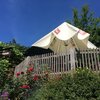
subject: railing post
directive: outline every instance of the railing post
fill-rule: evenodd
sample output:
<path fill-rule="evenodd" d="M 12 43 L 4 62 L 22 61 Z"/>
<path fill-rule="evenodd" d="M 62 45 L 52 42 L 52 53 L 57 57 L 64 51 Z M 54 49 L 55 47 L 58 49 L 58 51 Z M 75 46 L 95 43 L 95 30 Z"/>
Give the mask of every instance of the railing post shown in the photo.
<path fill-rule="evenodd" d="M 71 66 L 71 70 L 75 70 L 75 47 L 72 47 L 70 50 L 70 60 Z"/>

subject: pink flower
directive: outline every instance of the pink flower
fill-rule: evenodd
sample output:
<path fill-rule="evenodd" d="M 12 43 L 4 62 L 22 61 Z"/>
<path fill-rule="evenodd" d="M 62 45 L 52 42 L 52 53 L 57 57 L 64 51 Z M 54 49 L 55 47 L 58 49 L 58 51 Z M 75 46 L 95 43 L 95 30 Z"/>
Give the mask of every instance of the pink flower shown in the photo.
<path fill-rule="evenodd" d="M 26 70 L 29 72 L 30 72 L 34 70 L 34 69 L 35 68 L 31 67 Z"/>
<path fill-rule="evenodd" d="M 33 79 L 35 81 L 37 81 L 39 79 L 38 76 L 39 75 L 35 75 Z"/>
<path fill-rule="evenodd" d="M 16 74 L 17 78 L 20 74 L 20 72 L 17 72 Z"/>
<path fill-rule="evenodd" d="M 23 85 L 21 86 L 20 87 L 20 88 L 27 89 L 31 88 L 30 87 L 29 85 Z"/>

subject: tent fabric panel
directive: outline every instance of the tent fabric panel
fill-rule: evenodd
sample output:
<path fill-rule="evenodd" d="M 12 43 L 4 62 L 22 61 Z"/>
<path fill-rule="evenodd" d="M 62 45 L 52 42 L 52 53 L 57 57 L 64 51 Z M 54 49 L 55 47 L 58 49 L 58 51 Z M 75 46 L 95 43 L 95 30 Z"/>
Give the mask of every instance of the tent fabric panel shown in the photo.
<path fill-rule="evenodd" d="M 79 30 L 79 29 L 65 22 L 52 31 L 57 38 L 61 40 L 65 40 L 63 41 L 68 40 L 74 36 Z"/>
<path fill-rule="evenodd" d="M 88 40 L 87 46 L 88 48 L 95 49 L 97 48 L 94 44 L 89 41 Z"/>
<path fill-rule="evenodd" d="M 80 30 L 79 29 L 78 34 L 77 36 L 79 40 L 83 40 L 90 36 L 90 34 L 82 30 Z"/>
<path fill-rule="evenodd" d="M 53 33 L 50 33 L 46 35 L 42 38 L 36 42 L 31 46 L 34 46 L 41 47 L 47 49 L 52 41 L 54 37 L 52 34 Z"/>

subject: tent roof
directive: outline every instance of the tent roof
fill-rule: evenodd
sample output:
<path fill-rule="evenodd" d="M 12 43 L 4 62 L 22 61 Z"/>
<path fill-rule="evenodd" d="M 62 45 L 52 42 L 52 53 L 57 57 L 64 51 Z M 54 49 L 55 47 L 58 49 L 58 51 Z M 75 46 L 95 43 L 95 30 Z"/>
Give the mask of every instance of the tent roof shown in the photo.
<path fill-rule="evenodd" d="M 57 45 L 61 46 L 62 45 L 59 44 L 63 41 L 67 43 L 70 39 L 73 39 L 74 44 L 75 42 L 76 48 L 82 49 L 80 48 L 96 48 L 96 46 L 89 41 L 88 41 L 90 34 L 86 32 L 85 32 L 78 28 L 69 24 L 70 23 L 65 22 L 63 23 L 59 26 L 43 37 L 39 40 L 33 44 L 31 45 L 35 48 L 40 48 L 44 51 L 47 52 L 44 50 L 43 49 L 51 50 L 49 49 L 54 50 L 51 48 L 57 48 L 55 47 L 50 46 L 55 43 L 54 42 L 55 38 L 56 38 L 58 44 L 54 45 L 55 46 L 59 46 Z M 63 45 L 65 43 L 61 44 Z M 62 46 L 63 47 L 65 46 Z"/>
<path fill-rule="evenodd" d="M 76 35 L 77 33 L 77 39 L 82 40 L 86 39 L 86 37 L 88 41 L 88 39 L 90 34 L 85 32 L 74 26 L 73 26 L 66 22 L 63 23 L 52 31 L 43 37 L 39 40 L 33 44 L 31 45 L 34 46 L 45 48 L 48 48 L 52 41 L 53 41 L 54 37 L 58 38 L 59 40 L 66 41 L 70 39 Z"/>

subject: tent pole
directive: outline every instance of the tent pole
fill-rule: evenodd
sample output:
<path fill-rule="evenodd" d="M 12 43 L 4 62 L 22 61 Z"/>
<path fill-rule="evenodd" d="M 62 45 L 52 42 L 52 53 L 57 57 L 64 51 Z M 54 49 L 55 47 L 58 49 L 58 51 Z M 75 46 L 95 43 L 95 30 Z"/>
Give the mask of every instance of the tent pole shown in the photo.
<path fill-rule="evenodd" d="M 71 38 L 71 42 L 72 46 L 70 49 L 70 54 L 71 66 L 71 70 L 75 71 L 73 70 L 75 70 L 75 65 L 76 53 L 74 52 L 76 52 L 75 48 L 77 48 L 78 50 L 78 48 L 73 38 Z"/>
<path fill-rule="evenodd" d="M 72 38 L 71 38 L 73 42 L 74 43 L 76 48 L 78 49 L 78 47 L 74 39 Z"/>

